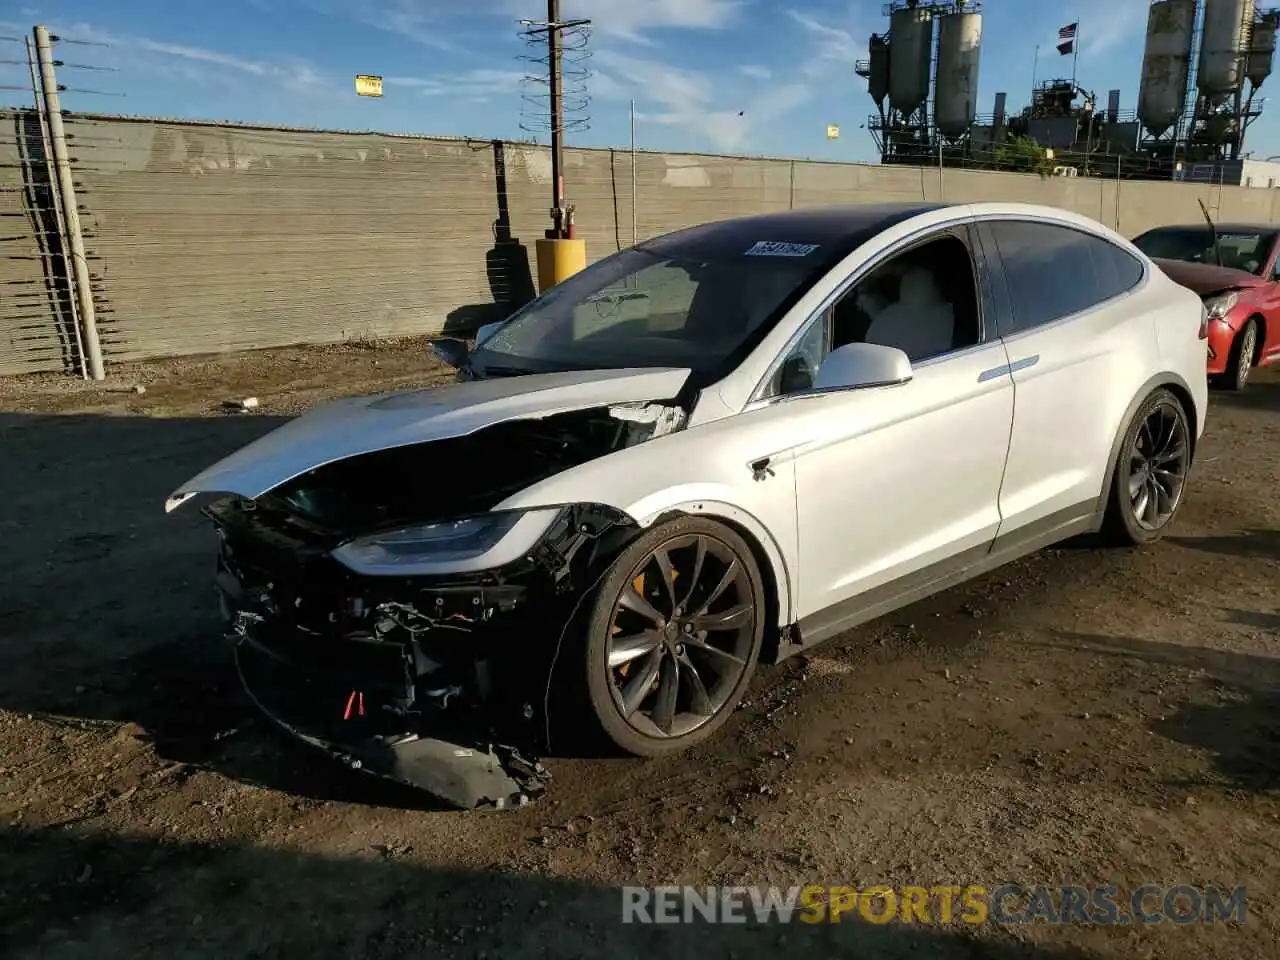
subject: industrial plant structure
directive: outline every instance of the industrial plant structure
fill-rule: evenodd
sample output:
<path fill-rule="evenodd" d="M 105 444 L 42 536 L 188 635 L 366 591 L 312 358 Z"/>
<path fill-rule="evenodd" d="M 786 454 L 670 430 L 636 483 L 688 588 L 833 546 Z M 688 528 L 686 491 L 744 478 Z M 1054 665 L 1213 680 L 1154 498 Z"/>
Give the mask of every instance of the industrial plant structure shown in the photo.
<path fill-rule="evenodd" d="M 878 112 L 866 123 L 885 163 L 999 166 L 1010 145 L 1033 143 L 1049 153 L 1061 173 L 1114 171 L 1128 177 L 1169 178 L 1191 169 L 1216 171 L 1215 180 L 1244 159 L 1245 134 L 1263 107 L 1258 91 L 1273 69 L 1280 9 L 1260 10 L 1254 0 L 1154 0 L 1149 9 L 1137 110 L 1120 110 L 1121 91 L 1109 90 L 1105 105 L 1076 79 L 1047 79 L 1035 85 L 1028 104 L 1016 113 L 1007 109 L 1007 93 L 995 93 L 993 113 L 980 117 L 977 110 L 982 28 L 981 4 L 973 0 L 892 0 L 884 6 L 890 29 L 870 37 L 868 59 L 855 64 L 856 73 L 865 78 Z"/>

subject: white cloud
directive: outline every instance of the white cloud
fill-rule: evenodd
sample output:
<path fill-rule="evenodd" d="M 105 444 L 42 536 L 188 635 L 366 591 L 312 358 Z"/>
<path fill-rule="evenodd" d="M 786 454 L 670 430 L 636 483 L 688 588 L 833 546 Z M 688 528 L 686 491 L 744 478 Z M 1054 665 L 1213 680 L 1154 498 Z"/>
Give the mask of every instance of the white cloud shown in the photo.
<path fill-rule="evenodd" d="M 524 76 L 521 72 L 489 69 L 477 69 L 455 74 L 421 78 L 417 77 L 389 77 L 384 79 L 384 85 L 393 87 L 399 86 L 418 90 L 423 96 L 439 96 L 446 95 L 473 102 L 482 102 L 496 96 L 510 96 L 518 94 Z"/>
<path fill-rule="evenodd" d="M 505 19 L 513 32 L 521 19 L 540 20 L 545 18 L 546 5 L 537 0 L 384 0 L 375 5 L 346 4 L 338 0 L 303 0 L 313 8 L 328 13 L 341 15 L 435 49 L 457 51 L 460 46 L 447 35 L 456 22 L 484 13 Z M 720 29 L 730 25 L 748 0 L 565 0 L 561 13 L 563 19 L 590 19 L 592 32 L 600 36 L 622 39 L 646 45 L 652 43 L 647 33 L 661 29 Z"/>
<path fill-rule="evenodd" d="M 247 60 L 233 55 L 189 46 L 155 41 L 139 37 L 137 38 L 115 38 L 115 44 L 134 46 L 149 52 L 226 67 L 235 70 L 259 76 L 264 76 L 273 70 L 266 64 Z"/>
<path fill-rule="evenodd" d="M 456 46 L 441 35 L 439 21 L 450 13 L 468 10 L 468 4 L 460 4 L 461 11 L 442 11 L 439 6 L 422 0 L 383 0 L 382 10 L 366 9 L 364 5 L 357 3 L 348 8 L 354 10 L 357 19 L 367 24 L 404 37 L 422 45 L 442 50 L 453 50 Z"/>
<path fill-rule="evenodd" d="M 757 65 L 743 65 L 738 68 L 739 72 L 748 77 L 760 80 L 767 80 L 771 78 L 773 74 L 769 68 Z"/>
<path fill-rule="evenodd" d="M 736 19 L 744 4 L 742 0 L 566 0 L 562 16 L 568 18 L 591 18 L 593 32 L 648 44 L 652 41 L 645 34 L 656 29 L 689 29 L 718 30 L 730 26 Z M 528 3 L 518 0 L 509 5 L 528 11 Z"/>
<path fill-rule="evenodd" d="M 84 23 L 51 28 L 56 35 L 106 45 L 94 53 L 98 65 L 127 69 L 139 69 L 164 75 L 178 76 L 195 84 L 222 85 L 241 83 L 246 80 L 265 81 L 297 94 L 337 95 L 339 88 L 336 83 L 318 71 L 305 59 L 289 56 L 268 60 L 252 60 L 225 52 L 138 36 L 108 32 Z"/>
<path fill-rule="evenodd" d="M 613 95 L 636 95 L 645 109 L 637 118 L 650 123 L 680 128 L 707 139 L 719 150 L 738 150 L 748 141 L 753 130 L 768 124 L 809 99 L 812 90 L 804 83 L 787 83 L 769 89 L 764 95 L 725 101 L 721 91 L 732 88 L 732 84 L 719 83 L 712 76 L 655 60 L 636 57 L 606 50 L 597 56 L 601 70 L 596 79 L 607 77 L 606 90 Z M 597 84 L 596 95 L 605 95 Z"/>
<path fill-rule="evenodd" d="M 1079 33 L 1080 55 L 1085 58 L 1101 55 L 1122 47 L 1132 46 L 1140 48 L 1146 25 L 1150 5 L 1148 0 L 1095 0 L 1088 4 L 1078 18 L 1081 24 Z"/>
<path fill-rule="evenodd" d="M 837 66 L 850 70 L 857 59 L 866 56 L 866 41 L 856 39 L 851 31 L 821 21 L 806 13 L 793 9 L 788 9 L 787 14 L 802 30 L 809 40 L 810 50 L 803 58 L 802 72 L 811 77 L 819 76 Z"/>

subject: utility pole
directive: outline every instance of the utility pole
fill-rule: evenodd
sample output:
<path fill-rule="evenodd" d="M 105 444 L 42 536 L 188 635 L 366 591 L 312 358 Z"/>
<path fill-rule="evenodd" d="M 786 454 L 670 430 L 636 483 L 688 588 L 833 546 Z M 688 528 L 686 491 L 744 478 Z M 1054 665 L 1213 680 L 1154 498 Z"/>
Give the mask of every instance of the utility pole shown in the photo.
<path fill-rule="evenodd" d="M 635 102 L 633 97 L 630 102 L 629 117 L 630 143 L 631 193 L 631 234 L 632 246 L 636 245 L 637 241 L 636 192 L 636 151 L 635 128 Z"/>
<path fill-rule="evenodd" d="M 563 171 L 562 51 L 559 36 L 560 27 L 560 0 L 547 0 L 547 27 L 549 86 L 549 104 L 552 164 L 553 202 L 551 212 L 553 227 L 546 235 L 548 239 L 568 239 L 570 235 L 566 228 L 567 212 L 565 206 Z"/>
<path fill-rule="evenodd" d="M 572 46 L 574 33 L 589 25 L 592 21 L 584 19 L 564 21 L 560 19 L 560 0 L 547 0 L 547 19 L 545 24 L 533 25 L 532 21 L 521 21 L 531 25 L 525 36 L 540 41 L 540 34 L 545 28 L 547 49 L 548 118 L 551 140 L 552 186 L 551 227 L 536 241 L 540 293 L 545 291 L 585 267 L 585 244 L 574 235 L 574 205 L 567 202 L 564 179 L 564 60 L 566 38 Z"/>
<path fill-rule="evenodd" d="M 52 205 L 63 266 L 68 288 L 67 301 L 71 317 L 76 347 L 76 356 L 82 379 L 88 380 L 89 373 L 84 350 L 75 284 L 73 261 L 68 249 L 67 233 L 58 183 L 58 175 L 49 134 L 49 123 L 43 100 L 37 66 L 37 57 L 32 38 L 26 36 L 26 48 L 34 102 L 41 130 L 41 138 L 49 186 L 50 201 Z"/>
<path fill-rule="evenodd" d="M 51 143 L 67 236 L 64 241 L 70 243 L 75 288 L 90 376 L 95 381 L 104 380 L 105 376 L 89 273 L 65 133 L 58 86 L 54 71 L 51 36 L 45 26 L 34 27 L 34 37 Z"/>

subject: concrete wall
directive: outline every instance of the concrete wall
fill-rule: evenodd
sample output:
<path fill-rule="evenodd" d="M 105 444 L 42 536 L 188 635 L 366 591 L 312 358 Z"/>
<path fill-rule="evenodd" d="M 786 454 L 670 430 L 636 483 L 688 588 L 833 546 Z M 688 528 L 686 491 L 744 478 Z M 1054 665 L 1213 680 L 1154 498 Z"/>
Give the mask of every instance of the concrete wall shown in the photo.
<path fill-rule="evenodd" d="M 549 224 L 550 160 L 546 149 L 531 145 L 80 117 L 68 122 L 106 359 L 112 360 L 471 329 L 530 296 L 533 242 Z M 639 153 L 635 171 L 635 230 L 638 239 L 699 222 L 759 211 L 890 200 L 1025 200 L 1077 210 L 1131 235 L 1158 223 L 1199 221 L 1198 197 L 1224 219 L 1276 220 L 1274 192 L 1212 185 L 1061 179 L 962 171 L 679 154 Z M 571 149 L 566 152 L 566 184 L 591 259 L 616 251 L 632 241 L 632 171 L 629 151 Z M 65 321 L 48 305 L 23 320 L 10 306 L 0 310 L 0 372 L 61 368 L 68 349 Z M 10 249 L 31 248 L 38 219 L 15 205 L 22 164 L 8 165 L 0 138 L 0 182 L 6 219 L 28 233 Z M 29 260 L 0 259 L 0 282 L 11 276 L 37 293 L 45 281 Z"/>
<path fill-rule="evenodd" d="M 39 125 L 33 121 L 34 115 L 0 111 L 0 375 L 17 372 L 66 369 L 75 352 L 70 302 L 66 299 L 65 267 L 60 250 L 52 196 L 48 188 L 48 172 Z"/>

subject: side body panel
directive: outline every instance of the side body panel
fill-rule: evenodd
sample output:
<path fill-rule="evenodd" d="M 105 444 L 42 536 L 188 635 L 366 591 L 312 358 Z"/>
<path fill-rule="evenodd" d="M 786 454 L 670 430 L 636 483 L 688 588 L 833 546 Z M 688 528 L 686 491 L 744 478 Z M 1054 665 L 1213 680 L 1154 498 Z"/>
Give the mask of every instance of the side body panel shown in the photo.
<path fill-rule="evenodd" d="M 1013 389 L 1008 377 L 990 373 L 1007 367 L 1005 350 L 998 340 L 918 365 L 911 382 L 890 388 L 832 394 L 822 399 L 815 423 L 806 422 L 795 436 L 803 441 L 795 449 L 800 557 L 798 615 L 805 618 L 974 547 L 990 547 L 1000 523 L 998 499 L 1013 417 Z"/>
<path fill-rule="evenodd" d="M 1133 291 L 1069 316 L 1004 337 L 1015 391 L 1015 412 L 1007 466 L 1000 493 L 1001 537 L 1020 531 L 1073 533 L 1082 523 L 1091 522 L 1109 470 L 1112 444 L 1136 391 L 1159 369 L 1160 357 L 1156 330 L 1162 314 L 1172 304 L 1167 286 L 1149 273 Z M 994 262 L 999 262 L 988 218 L 979 222 L 984 246 Z M 1013 309 L 1002 268 L 995 271 L 1003 309 Z"/>
<path fill-rule="evenodd" d="M 493 509 L 524 509 L 586 502 L 607 505 L 632 517 L 642 527 L 671 512 L 701 513 L 721 518 L 744 528 L 759 542 L 770 561 L 778 592 L 780 626 L 795 622 L 794 595 L 798 556 L 794 467 L 790 453 L 804 429 L 821 430 L 820 397 L 800 403 L 780 404 L 723 418 L 624 449 L 566 471 L 518 492 Z"/>

